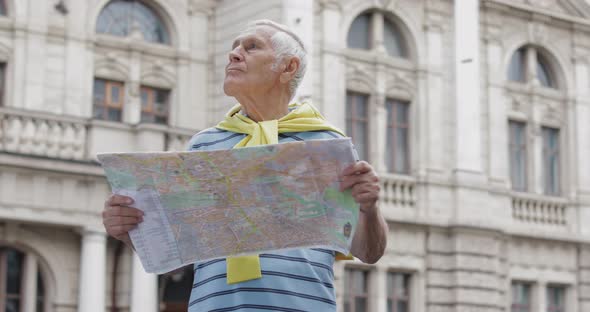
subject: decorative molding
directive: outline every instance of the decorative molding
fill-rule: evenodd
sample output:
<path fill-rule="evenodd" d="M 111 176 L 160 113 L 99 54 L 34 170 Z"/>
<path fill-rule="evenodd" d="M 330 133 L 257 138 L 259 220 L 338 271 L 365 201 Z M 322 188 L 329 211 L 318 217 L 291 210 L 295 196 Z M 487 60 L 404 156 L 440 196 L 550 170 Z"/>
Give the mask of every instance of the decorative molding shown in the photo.
<path fill-rule="evenodd" d="M 216 6 L 218 1 L 216 0 L 190 0 L 188 4 L 188 8 L 187 13 L 192 16 L 198 13 L 204 14 L 208 16 L 212 15 Z"/>

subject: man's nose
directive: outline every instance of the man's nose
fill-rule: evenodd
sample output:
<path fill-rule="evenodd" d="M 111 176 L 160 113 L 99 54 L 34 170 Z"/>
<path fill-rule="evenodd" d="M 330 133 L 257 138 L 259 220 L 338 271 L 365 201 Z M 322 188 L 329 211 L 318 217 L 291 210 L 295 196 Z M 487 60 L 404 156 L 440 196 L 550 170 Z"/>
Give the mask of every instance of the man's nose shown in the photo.
<path fill-rule="evenodd" d="M 243 60 L 243 56 L 238 52 L 239 47 L 235 48 L 237 49 L 232 50 L 229 54 L 229 61 L 232 62 L 239 62 Z"/>

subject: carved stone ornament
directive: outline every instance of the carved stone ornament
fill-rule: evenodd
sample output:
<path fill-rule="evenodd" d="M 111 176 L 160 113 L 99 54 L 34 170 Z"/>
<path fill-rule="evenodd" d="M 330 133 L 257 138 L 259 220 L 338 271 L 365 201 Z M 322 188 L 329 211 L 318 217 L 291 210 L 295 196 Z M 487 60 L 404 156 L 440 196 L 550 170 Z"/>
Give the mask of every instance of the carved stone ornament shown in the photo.
<path fill-rule="evenodd" d="M 216 0 L 190 0 L 188 4 L 188 13 L 189 15 L 193 15 L 196 13 L 200 13 L 208 15 L 212 15 L 218 1 Z"/>

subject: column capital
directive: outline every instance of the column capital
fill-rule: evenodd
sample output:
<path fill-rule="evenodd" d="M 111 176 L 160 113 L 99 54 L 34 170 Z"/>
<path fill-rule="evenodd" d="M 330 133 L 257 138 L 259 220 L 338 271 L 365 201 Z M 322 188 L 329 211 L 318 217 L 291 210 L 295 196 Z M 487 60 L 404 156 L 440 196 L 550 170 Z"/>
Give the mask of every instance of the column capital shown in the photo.
<path fill-rule="evenodd" d="M 212 15 L 215 8 L 217 4 L 217 0 L 191 0 L 188 4 L 188 14 L 190 15 L 203 14 L 207 16 L 208 16 Z"/>

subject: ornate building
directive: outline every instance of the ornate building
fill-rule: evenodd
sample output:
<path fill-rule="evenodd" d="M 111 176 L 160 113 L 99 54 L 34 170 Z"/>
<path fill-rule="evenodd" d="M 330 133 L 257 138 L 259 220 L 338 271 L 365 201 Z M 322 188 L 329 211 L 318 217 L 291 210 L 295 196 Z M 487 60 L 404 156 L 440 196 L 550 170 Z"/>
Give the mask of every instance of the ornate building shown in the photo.
<path fill-rule="evenodd" d="M 115 151 L 181 150 L 194 132 L 214 125 L 234 102 L 222 93 L 223 69 L 233 37 L 252 19 L 267 18 L 292 26 L 306 44 L 310 55 L 307 77 L 298 91 L 298 100 L 312 100 L 331 121 L 353 136 L 360 154 L 378 169 L 382 183 L 381 208 L 391 226 L 387 253 L 375 266 L 353 261 L 336 263 L 335 272 L 339 311 L 412 312 L 513 311 L 590 312 L 590 153 L 590 4 L 581 0 L 47 0 L 0 0 L 0 311 L 50 312 L 139 311 L 183 311 L 192 282 L 191 267 L 160 277 L 145 274 L 132 252 L 105 235 L 101 221 L 102 204 L 110 192 L 95 153 Z"/>

